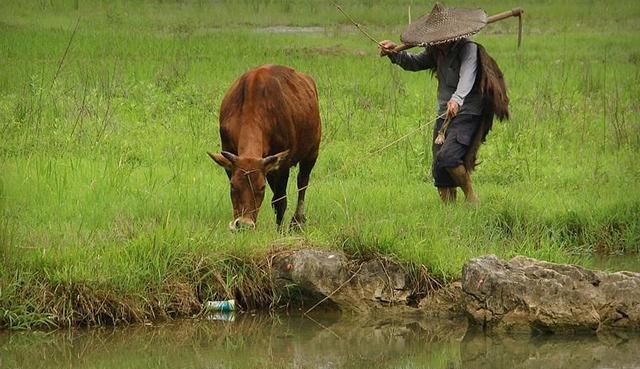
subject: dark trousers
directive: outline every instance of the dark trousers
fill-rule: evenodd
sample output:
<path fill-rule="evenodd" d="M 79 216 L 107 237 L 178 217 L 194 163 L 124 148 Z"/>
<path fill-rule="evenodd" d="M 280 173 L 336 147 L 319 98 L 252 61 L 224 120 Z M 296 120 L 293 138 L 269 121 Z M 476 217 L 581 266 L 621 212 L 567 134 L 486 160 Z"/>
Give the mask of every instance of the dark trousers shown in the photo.
<path fill-rule="evenodd" d="M 432 175 L 434 179 L 434 183 L 436 187 L 457 187 L 458 185 L 448 172 L 446 168 L 453 168 L 463 164 L 463 159 L 472 141 L 474 135 L 480 125 L 481 116 L 477 115 L 462 114 L 453 118 L 446 131 L 444 144 L 438 145 L 434 143 L 440 129 L 444 123 L 444 119 L 438 119 L 434 128 L 432 144 Z"/>

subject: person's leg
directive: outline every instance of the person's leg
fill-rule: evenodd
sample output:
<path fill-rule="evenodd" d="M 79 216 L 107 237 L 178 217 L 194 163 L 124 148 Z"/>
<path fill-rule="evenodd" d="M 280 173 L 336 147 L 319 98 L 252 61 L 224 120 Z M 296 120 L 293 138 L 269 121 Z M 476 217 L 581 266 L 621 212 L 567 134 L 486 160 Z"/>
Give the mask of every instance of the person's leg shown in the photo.
<path fill-rule="evenodd" d="M 439 153 L 443 148 L 444 144 L 435 144 L 435 139 L 443 123 L 443 119 L 439 119 L 434 126 L 432 141 L 432 176 L 440 198 L 444 204 L 448 204 L 455 203 L 456 199 L 456 188 L 457 184 L 450 174 L 445 168 L 441 166 L 438 160 Z"/>

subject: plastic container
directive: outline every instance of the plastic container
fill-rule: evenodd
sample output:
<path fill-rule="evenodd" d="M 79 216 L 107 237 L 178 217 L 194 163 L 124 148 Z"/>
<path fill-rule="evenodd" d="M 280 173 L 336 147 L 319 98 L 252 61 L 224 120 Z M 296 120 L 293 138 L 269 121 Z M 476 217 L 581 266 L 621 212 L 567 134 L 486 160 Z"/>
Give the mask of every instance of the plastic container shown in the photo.
<path fill-rule="evenodd" d="M 235 301 L 236 300 L 232 299 L 231 300 L 217 301 L 207 301 L 206 305 L 206 309 L 210 311 L 215 311 L 226 312 L 235 311 Z"/>
<path fill-rule="evenodd" d="M 226 312 L 217 311 L 213 312 L 209 315 L 207 315 L 207 319 L 215 321 L 235 322 L 235 313 L 233 312 Z"/>

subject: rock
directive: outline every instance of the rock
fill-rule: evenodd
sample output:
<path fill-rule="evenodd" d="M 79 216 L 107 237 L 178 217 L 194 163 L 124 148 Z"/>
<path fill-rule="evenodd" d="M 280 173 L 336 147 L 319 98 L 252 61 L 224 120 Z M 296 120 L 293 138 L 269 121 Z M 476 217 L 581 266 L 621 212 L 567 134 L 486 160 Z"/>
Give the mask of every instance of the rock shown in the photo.
<path fill-rule="evenodd" d="M 335 252 L 328 252 L 308 249 L 294 252 L 276 261 L 278 274 L 278 278 L 284 278 L 296 284 L 300 287 L 326 295 L 336 289 L 346 281 L 348 277 L 348 261 L 344 254 Z"/>
<path fill-rule="evenodd" d="M 276 256 L 273 262 L 273 272 L 279 286 L 295 286 L 302 289 L 307 297 L 311 296 L 311 300 L 319 301 L 325 298 L 338 306 L 342 310 L 349 310 L 363 312 L 381 308 L 398 307 L 416 310 L 407 306 L 408 298 L 412 291 L 406 284 L 407 278 L 406 274 L 399 264 L 393 263 L 386 259 L 376 259 L 351 264 L 343 253 L 333 251 L 311 250 L 307 249 L 293 252 L 284 255 Z"/>
<path fill-rule="evenodd" d="M 461 283 L 458 280 L 445 286 L 429 292 L 426 297 L 420 300 L 418 307 L 423 314 L 430 317 L 446 318 L 451 319 L 457 319 L 464 318 L 465 312 L 461 303 L 464 294 Z"/>
<path fill-rule="evenodd" d="M 588 270 L 577 266 L 556 264 L 518 256 L 507 262 L 500 260 L 495 256 L 486 256 L 467 261 L 463 269 L 462 282 L 465 309 L 472 322 L 490 331 L 508 331 L 577 332 L 581 331 L 594 332 L 612 328 L 640 329 L 640 273 L 623 272 L 609 273 Z"/>
<path fill-rule="evenodd" d="M 577 266 L 556 264 L 523 257 L 516 257 L 507 262 L 490 255 L 470 260 L 463 267 L 462 282 L 454 282 L 444 287 L 433 289 L 418 288 L 403 266 L 385 258 L 357 261 L 349 260 L 342 252 L 306 249 L 274 255 L 272 262 L 272 272 L 278 288 L 291 293 L 290 302 L 299 302 L 307 310 L 320 302 L 338 310 L 365 313 L 383 310 L 388 315 L 418 314 L 429 317 L 455 318 L 466 315 L 472 325 L 493 332 L 601 332 L 612 329 L 640 330 L 640 273 L 623 272 L 609 273 L 588 270 Z M 426 296 L 418 302 L 416 296 Z"/>

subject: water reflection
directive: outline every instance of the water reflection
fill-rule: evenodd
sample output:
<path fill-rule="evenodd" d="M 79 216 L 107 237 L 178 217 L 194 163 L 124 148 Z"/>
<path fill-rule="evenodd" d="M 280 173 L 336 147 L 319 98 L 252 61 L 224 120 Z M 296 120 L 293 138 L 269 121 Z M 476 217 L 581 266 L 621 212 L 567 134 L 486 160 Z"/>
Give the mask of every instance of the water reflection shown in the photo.
<path fill-rule="evenodd" d="M 583 261 L 586 268 L 597 270 L 601 270 L 609 272 L 623 271 L 640 272 L 640 255 L 635 255 L 632 254 L 628 255 L 617 255 L 595 256 Z"/>
<path fill-rule="evenodd" d="M 498 339 L 467 331 L 466 323 L 443 320 L 430 320 L 423 318 L 386 318 L 362 320 L 341 318 L 336 315 L 314 315 L 312 319 L 300 316 L 253 316 L 241 314 L 235 316 L 234 320 L 184 321 L 155 326 L 108 329 L 75 330 L 71 332 L 0 334 L 0 368 L 254 368 L 497 368 L 640 368 L 640 339 L 636 336 L 580 337 L 566 338 L 556 337 L 520 338 L 506 337 Z"/>
<path fill-rule="evenodd" d="M 476 368 L 555 368 L 559 369 L 590 368 L 640 368 L 640 336 L 613 335 L 585 336 L 572 337 L 548 336 L 529 338 L 500 337 L 492 338 L 477 334 L 462 341 L 461 350 L 463 367 L 471 369 Z"/>

